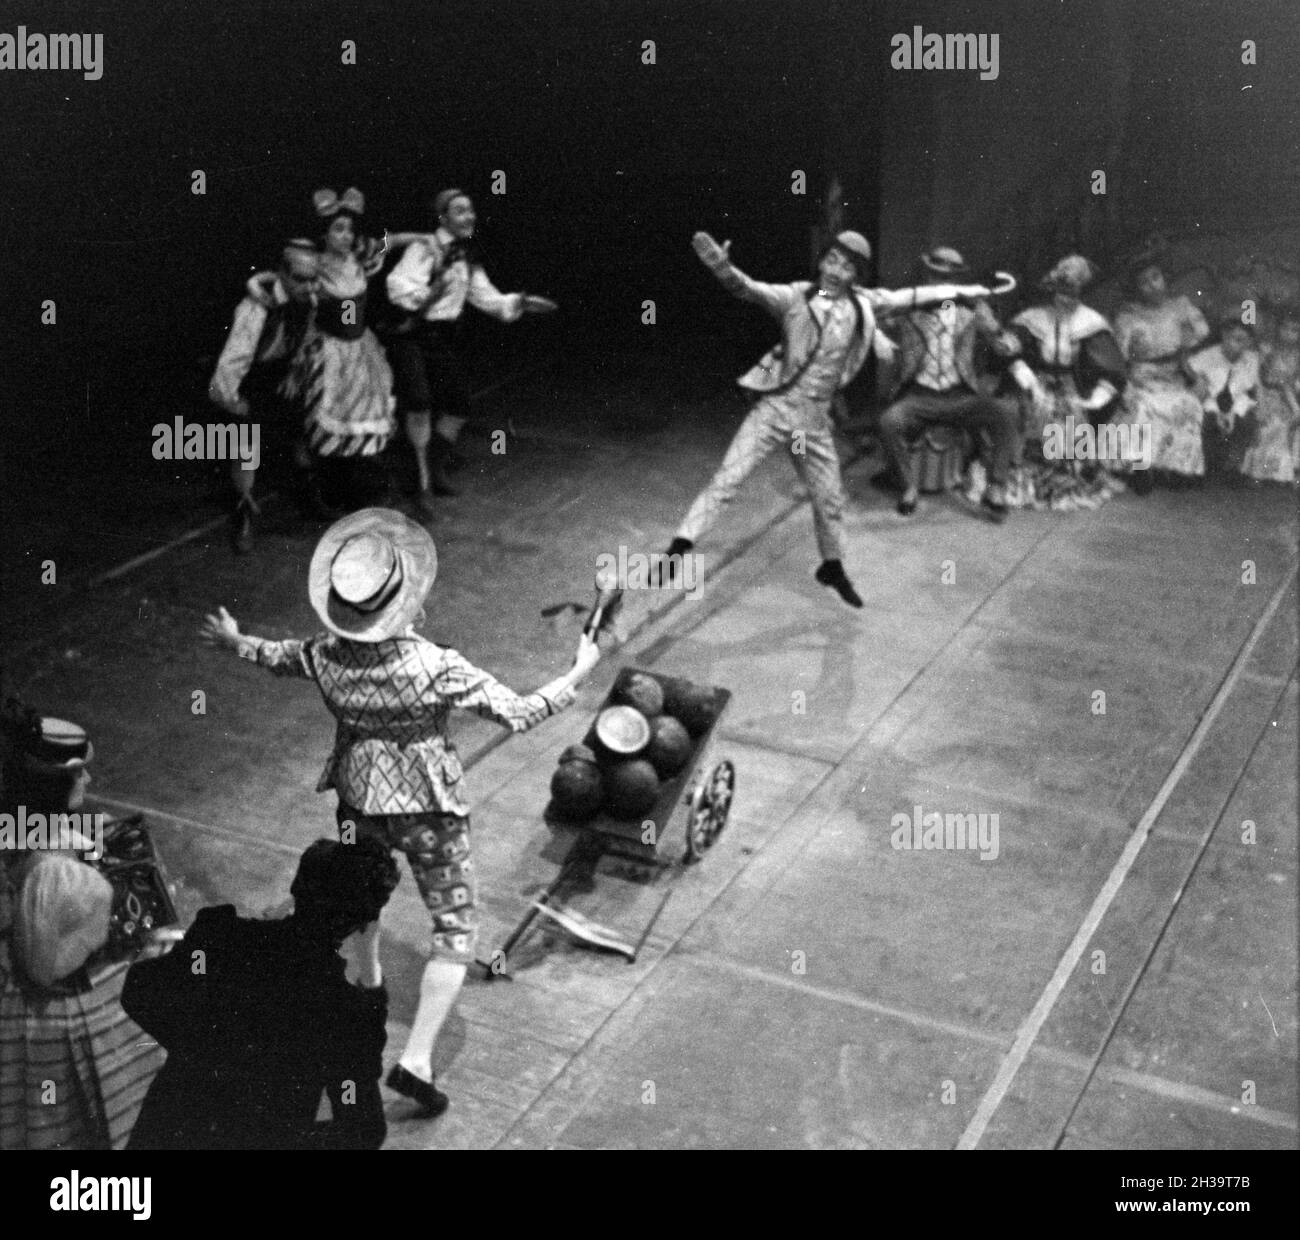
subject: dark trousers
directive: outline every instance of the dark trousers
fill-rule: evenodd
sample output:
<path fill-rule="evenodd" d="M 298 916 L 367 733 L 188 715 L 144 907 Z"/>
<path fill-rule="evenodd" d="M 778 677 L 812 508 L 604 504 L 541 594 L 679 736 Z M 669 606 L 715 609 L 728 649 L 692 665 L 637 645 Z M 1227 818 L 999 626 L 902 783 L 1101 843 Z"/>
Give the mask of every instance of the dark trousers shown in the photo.
<path fill-rule="evenodd" d="M 1209 412 L 1204 415 L 1202 427 L 1202 441 L 1207 476 L 1240 475 L 1244 456 L 1257 437 L 1258 429 L 1254 411 L 1245 416 L 1236 418 L 1231 432 L 1225 436 L 1220 429 L 1216 417 Z"/>
<path fill-rule="evenodd" d="M 983 395 L 961 388 L 938 392 L 913 384 L 881 414 L 878 432 L 907 491 L 917 486 L 911 464 L 911 442 L 928 427 L 941 426 L 987 432 L 989 448 L 986 463 L 991 484 L 1001 486 L 1007 484 L 1018 433 L 1018 411 L 1014 401 Z M 985 437 L 977 434 L 976 439 L 982 445 Z"/>
<path fill-rule="evenodd" d="M 398 405 L 400 412 L 437 412 L 468 420 L 471 416 L 469 382 L 458 352 L 457 324 L 421 322 L 411 332 L 396 337 L 390 346 Z"/>

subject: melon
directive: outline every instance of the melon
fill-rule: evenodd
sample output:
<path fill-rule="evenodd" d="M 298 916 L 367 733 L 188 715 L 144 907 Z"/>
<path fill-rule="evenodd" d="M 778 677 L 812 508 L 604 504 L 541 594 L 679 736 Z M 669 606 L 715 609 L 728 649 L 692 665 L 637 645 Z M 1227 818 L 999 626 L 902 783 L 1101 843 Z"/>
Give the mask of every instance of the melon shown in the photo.
<path fill-rule="evenodd" d="M 664 711 L 664 693 L 661 685 L 654 677 L 641 672 L 629 671 L 621 675 L 611 694 L 611 702 L 631 706 L 650 720 Z"/>
<path fill-rule="evenodd" d="M 661 715 L 651 723 L 651 739 L 644 756 L 654 767 L 661 778 L 666 778 L 680 771 L 689 758 L 692 750 L 692 742 L 688 732 L 679 720 L 669 715 Z"/>
<path fill-rule="evenodd" d="M 680 682 L 665 693 L 664 713 L 677 719 L 692 737 L 698 737 L 712 725 L 719 713 L 714 690 L 710 687 Z"/>
<path fill-rule="evenodd" d="M 607 809 L 617 817 L 627 819 L 639 818 L 653 808 L 659 796 L 659 782 L 654 767 L 642 757 L 623 760 L 609 767 L 604 774 L 605 804 Z"/>
<path fill-rule="evenodd" d="M 649 742 L 651 733 L 648 720 L 636 708 L 626 705 L 614 705 L 606 708 L 599 713 L 595 725 L 595 732 L 602 748 L 611 754 L 621 756 L 632 756 L 640 753 Z"/>
<path fill-rule="evenodd" d="M 598 761 L 595 752 L 585 744 L 575 744 L 567 747 L 560 756 L 559 761 L 561 765 L 570 762 L 586 762 L 594 765 Z"/>
<path fill-rule="evenodd" d="M 599 810 L 604 796 L 604 789 L 601 773 L 594 764 L 583 761 L 570 761 L 560 765 L 553 774 L 550 787 L 555 808 L 563 817 L 578 821 L 589 819 Z"/>

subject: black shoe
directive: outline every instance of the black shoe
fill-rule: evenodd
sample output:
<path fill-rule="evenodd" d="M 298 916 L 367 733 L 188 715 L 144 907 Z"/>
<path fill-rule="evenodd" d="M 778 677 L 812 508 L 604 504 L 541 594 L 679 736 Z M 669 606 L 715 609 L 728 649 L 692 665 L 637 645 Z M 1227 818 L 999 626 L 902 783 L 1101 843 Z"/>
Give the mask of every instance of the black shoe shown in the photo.
<path fill-rule="evenodd" d="M 691 540 L 675 537 L 672 541 L 664 557 L 654 564 L 652 574 L 652 582 L 656 587 L 671 586 L 675 578 L 677 569 L 681 562 L 679 558 L 675 562 L 673 557 L 681 557 L 690 552 L 694 545 Z"/>
<path fill-rule="evenodd" d="M 235 553 L 240 555 L 250 553 L 254 546 L 252 505 L 242 498 L 237 504 L 232 514 L 231 531 L 232 547 Z"/>
<path fill-rule="evenodd" d="M 1009 510 L 1008 505 L 1004 502 L 994 500 L 986 493 L 981 499 L 981 507 L 995 523 L 1001 523 L 1006 520 Z"/>
<path fill-rule="evenodd" d="M 414 1100 L 419 1105 L 418 1118 L 436 1118 L 447 1110 L 450 1101 L 447 1095 L 436 1089 L 432 1082 L 426 1083 L 403 1067 L 398 1063 L 390 1070 L 385 1083 L 391 1089 Z"/>
<path fill-rule="evenodd" d="M 435 434 L 430 441 L 430 472 L 431 488 L 434 495 L 451 498 L 459 495 L 460 491 L 451 481 L 448 475 L 450 457 L 455 455 L 451 442 L 440 435 Z"/>
<path fill-rule="evenodd" d="M 916 512 L 918 505 L 918 501 L 915 497 L 911 499 L 901 499 L 897 505 L 897 512 L 903 516 L 910 516 Z"/>
<path fill-rule="evenodd" d="M 855 608 L 862 608 L 864 603 L 845 574 L 841 560 L 825 560 L 815 573 L 815 578 L 818 582 L 836 590 L 844 602 Z"/>
<path fill-rule="evenodd" d="M 448 473 L 454 473 L 459 472 L 465 468 L 468 463 L 467 458 L 451 447 L 446 450 L 445 459 L 445 467 Z"/>

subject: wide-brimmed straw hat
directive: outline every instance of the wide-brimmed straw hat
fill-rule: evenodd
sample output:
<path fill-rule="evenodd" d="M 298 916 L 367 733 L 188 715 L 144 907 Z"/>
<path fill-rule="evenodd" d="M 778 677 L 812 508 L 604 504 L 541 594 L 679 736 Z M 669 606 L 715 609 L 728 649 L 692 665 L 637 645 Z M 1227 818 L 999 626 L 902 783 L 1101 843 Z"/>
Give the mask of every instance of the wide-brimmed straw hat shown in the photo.
<path fill-rule="evenodd" d="M 412 624 L 437 576 L 437 552 L 432 538 L 422 526 L 398 512 L 382 508 L 365 508 L 338 521 L 325 532 L 314 551 L 309 571 L 309 594 L 313 608 L 323 623 L 332 633 L 359 642 L 378 642 L 401 634 Z"/>

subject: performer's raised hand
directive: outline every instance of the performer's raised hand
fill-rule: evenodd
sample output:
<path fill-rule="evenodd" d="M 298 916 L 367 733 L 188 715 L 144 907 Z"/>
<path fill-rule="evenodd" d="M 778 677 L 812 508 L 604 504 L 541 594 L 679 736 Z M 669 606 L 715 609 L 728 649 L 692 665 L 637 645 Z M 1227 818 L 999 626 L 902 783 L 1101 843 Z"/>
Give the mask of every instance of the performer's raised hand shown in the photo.
<path fill-rule="evenodd" d="M 579 678 L 584 677 L 596 666 L 602 656 L 599 647 L 594 638 L 587 636 L 585 632 L 580 636 L 572 670 Z"/>
<path fill-rule="evenodd" d="M 237 622 L 224 607 L 219 607 L 217 614 L 207 614 L 200 630 L 200 639 L 207 644 L 219 646 L 235 647 L 241 635 Z"/>
<path fill-rule="evenodd" d="M 693 235 L 692 244 L 698 257 L 707 265 L 711 267 L 721 266 L 729 262 L 730 239 L 719 245 L 713 237 L 706 232 L 700 231 Z"/>

